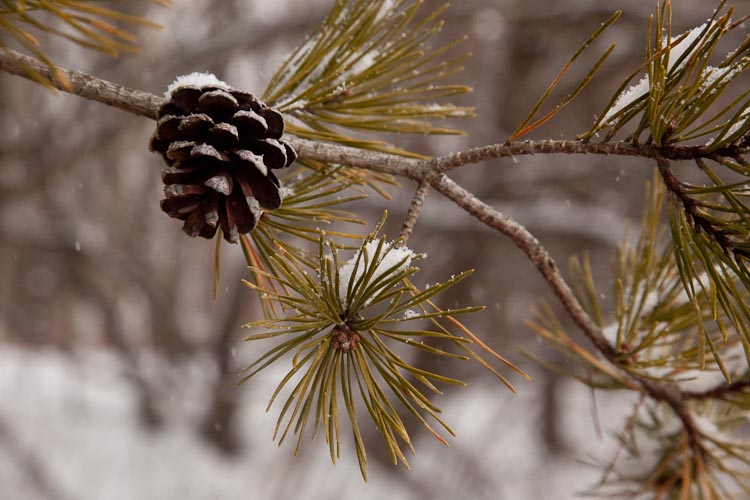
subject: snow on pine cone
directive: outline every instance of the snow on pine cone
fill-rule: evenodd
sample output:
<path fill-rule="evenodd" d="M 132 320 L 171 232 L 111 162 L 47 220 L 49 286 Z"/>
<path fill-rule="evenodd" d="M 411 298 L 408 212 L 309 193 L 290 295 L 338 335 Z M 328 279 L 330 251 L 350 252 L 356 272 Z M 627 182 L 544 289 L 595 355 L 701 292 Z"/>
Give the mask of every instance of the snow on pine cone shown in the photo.
<path fill-rule="evenodd" d="M 280 182 L 271 170 L 289 166 L 296 160 L 296 154 L 292 147 L 280 140 L 284 129 L 282 114 L 259 101 L 253 94 L 235 89 L 208 73 L 194 73 L 179 78 L 167 89 L 167 101 L 159 108 L 157 126 L 150 142 L 150 150 L 161 154 L 168 166 L 161 171 L 166 199 L 161 201 L 161 209 L 170 216 L 184 221 L 183 230 L 189 235 L 213 238 L 220 226 L 226 240 L 233 243 L 238 241 L 239 234 L 248 233 L 255 227 L 264 208 L 272 209 L 281 206 Z"/>

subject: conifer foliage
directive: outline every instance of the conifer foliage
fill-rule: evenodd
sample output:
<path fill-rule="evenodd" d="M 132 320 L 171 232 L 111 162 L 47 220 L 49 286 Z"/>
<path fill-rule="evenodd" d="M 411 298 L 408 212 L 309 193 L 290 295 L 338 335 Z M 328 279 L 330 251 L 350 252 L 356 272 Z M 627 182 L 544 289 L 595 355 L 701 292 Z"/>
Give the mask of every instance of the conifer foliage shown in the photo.
<path fill-rule="evenodd" d="M 277 363 L 288 365 L 267 407 L 280 406 L 275 435 L 280 444 L 296 434 L 296 453 L 306 437 L 322 435 L 334 463 L 341 458 L 343 433 L 351 434 L 362 476 L 368 478 L 364 426 L 377 430 L 393 463 L 408 466 L 406 451 L 415 452 L 407 420 L 415 421 L 444 444 L 451 429 L 436 403 L 444 385 L 465 385 L 449 373 L 421 368 L 411 361 L 415 352 L 454 362 L 476 361 L 514 392 L 513 377 L 529 378 L 521 369 L 491 349 L 457 318 L 484 308 L 465 304 L 449 310 L 440 307 L 441 293 L 469 278 L 470 270 L 423 288 L 414 284 L 422 254 L 406 245 L 430 187 L 511 240 L 530 258 L 587 340 L 581 341 L 547 303 L 541 303 L 529 328 L 572 362 L 550 367 L 539 353 L 527 352 L 527 357 L 598 390 L 625 391 L 633 395 L 632 412 L 617 433 L 620 446 L 615 456 L 597 461 L 603 475 L 591 493 L 624 498 L 685 499 L 750 499 L 750 445 L 746 438 L 750 397 L 750 169 L 750 96 L 746 75 L 750 60 L 750 38 L 726 48 L 730 35 L 746 25 L 726 1 L 720 1 L 706 22 L 683 33 L 672 33 L 672 2 L 661 0 L 647 25 L 644 60 L 614 92 L 593 125 L 572 141 L 517 141 L 546 125 L 592 82 L 616 46 L 607 48 L 569 95 L 543 113 L 569 68 L 620 18 L 619 11 L 601 24 L 571 57 L 506 143 L 432 159 L 387 142 L 392 133 L 454 134 L 462 131 L 441 126 L 437 119 L 473 116 L 473 109 L 443 101 L 471 89 L 445 81 L 460 72 L 464 54 L 454 55 L 459 42 L 433 46 L 443 8 L 424 13 L 421 0 L 336 0 L 318 29 L 291 53 L 271 79 L 262 100 L 204 73 L 178 78 L 159 108 L 140 113 L 159 119 L 150 147 L 165 158 L 163 211 L 183 221 L 187 234 L 212 238 L 219 231 L 242 251 L 251 273 L 242 281 L 259 296 L 264 317 L 250 319 L 248 341 L 269 346 L 241 375 L 248 384 L 261 371 Z M 450 168 L 513 155 L 557 152 L 636 156 L 652 171 L 636 245 L 627 237 L 614 259 L 614 309 L 601 303 L 602 289 L 585 256 L 570 262 L 570 287 L 537 239 L 519 224 L 482 202 L 447 176 Z M 85 1 L 0 2 L 0 31 L 42 58 L 42 51 L 22 23 L 44 28 L 33 17 L 39 10 L 51 11 L 79 34 L 58 33 L 75 42 L 111 52 L 131 48 L 131 37 L 100 20 L 105 17 L 132 24 L 144 21 Z M 396 174 L 419 183 L 400 237 L 390 240 L 382 232 L 384 219 L 369 232 L 351 229 L 364 224 L 346 205 L 392 186 Z M 30 78 L 79 94 L 74 72 L 65 72 L 43 58 L 50 70 L 27 66 Z M 677 162 L 694 168 L 704 182 L 684 181 L 674 167 Z M 216 238 L 215 291 L 219 282 L 221 238 Z"/>

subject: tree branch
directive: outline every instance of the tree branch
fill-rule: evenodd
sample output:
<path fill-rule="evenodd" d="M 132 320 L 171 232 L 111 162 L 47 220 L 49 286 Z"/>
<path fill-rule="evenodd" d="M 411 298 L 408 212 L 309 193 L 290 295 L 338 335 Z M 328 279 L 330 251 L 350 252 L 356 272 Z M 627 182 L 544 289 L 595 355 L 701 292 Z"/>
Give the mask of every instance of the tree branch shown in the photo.
<path fill-rule="evenodd" d="M 729 384 L 720 384 L 712 388 L 705 391 L 684 391 L 682 395 L 687 399 L 696 399 L 700 400 L 711 399 L 724 399 L 730 396 L 738 394 L 746 394 L 750 393 L 750 379 L 736 381 Z"/>
<path fill-rule="evenodd" d="M 426 160 L 420 160 L 328 143 L 316 142 L 289 136 L 285 140 L 296 150 L 300 158 L 367 169 L 411 179 L 420 183 L 410 208 L 402 233 L 408 235 L 418 215 L 420 206 L 430 186 L 483 223 L 508 237 L 533 263 L 578 326 L 601 354 L 630 380 L 637 383 L 652 398 L 667 403 L 681 420 L 695 452 L 700 452 L 699 434 L 692 415 L 684 401 L 686 396 L 695 399 L 710 397 L 680 392 L 676 386 L 639 378 L 622 366 L 615 348 L 608 343 L 601 330 L 581 306 L 550 255 L 537 239 L 522 225 L 492 208 L 443 174 L 458 167 L 498 158 L 538 154 L 586 154 L 627 156 L 657 159 L 661 165 L 670 160 L 690 160 L 725 157 L 742 158 L 750 149 L 737 146 L 712 151 L 700 146 L 657 146 L 618 142 L 594 143 L 564 140 L 528 141 L 489 145 Z M 6 49 L 0 49 L 0 70 L 34 80 L 34 71 L 49 79 L 56 88 L 155 120 L 157 108 L 165 101 L 162 97 L 118 85 L 81 72 L 59 68 L 57 72 L 51 71 L 47 65 L 31 57 Z"/>
<path fill-rule="evenodd" d="M 410 237 L 417 221 L 424 202 L 430 190 L 430 185 L 427 179 L 419 182 L 417 189 L 410 203 L 407 214 L 401 229 L 400 236 L 401 244 L 405 245 Z"/>
<path fill-rule="evenodd" d="M 39 74 L 47 80 L 57 89 L 112 106 L 122 110 L 156 120 L 156 110 L 164 102 L 164 98 L 145 92 L 128 88 L 118 84 L 101 79 L 85 73 L 58 67 L 53 71 L 44 63 L 35 58 L 7 49 L 0 48 L 0 70 L 32 80 L 37 82 Z"/>
<path fill-rule="evenodd" d="M 419 180 L 436 173 L 443 173 L 458 167 L 474 164 L 486 160 L 536 154 L 586 154 L 612 156 L 626 156 L 673 160 L 694 160 L 698 158 L 738 157 L 749 152 L 750 148 L 735 146 L 712 151 L 702 146 L 657 146 L 617 142 L 592 143 L 572 140 L 553 140 L 527 141 L 489 145 L 425 160 L 417 160 L 394 155 L 333 144 L 310 141 L 291 137 L 286 139 L 297 151 L 301 158 L 368 169 Z M 55 88 L 129 112 L 156 120 L 156 111 L 164 101 L 163 97 L 119 85 L 82 72 L 58 67 L 55 73 L 42 61 L 15 51 L 0 48 L 0 70 L 33 80 L 35 72 L 50 80 Z M 61 80 L 59 74 L 68 81 Z"/>
<path fill-rule="evenodd" d="M 583 332 L 602 354 L 609 360 L 617 359 L 617 352 L 607 341 L 602 332 L 601 328 L 594 324 L 590 317 L 581 306 L 568 284 L 566 283 L 552 257 L 536 238 L 522 225 L 492 208 L 446 176 L 441 174 L 435 177 L 431 182 L 432 187 L 474 217 L 491 228 L 507 236 L 528 258 L 535 266 L 576 323 Z"/>
<path fill-rule="evenodd" d="M 432 187 L 477 219 L 490 227 L 507 236 L 522 251 L 536 267 L 577 325 L 603 356 L 626 377 L 642 387 L 651 398 L 667 403 L 682 423 L 694 454 L 702 454 L 701 436 L 692 413 L 685 402 L 685 397 L 675 384 L 660 383 L 644 378 L 639 377 L 624 367 L 615 348 L 606 340 L 601 329 L 592 320 L 589 314 L 585 311 L 560 273 L 553 259 L 537 239 L 523 226 L 489 206 L 446 176 L 441 174 L 435 176 L 431 182 Z"/>

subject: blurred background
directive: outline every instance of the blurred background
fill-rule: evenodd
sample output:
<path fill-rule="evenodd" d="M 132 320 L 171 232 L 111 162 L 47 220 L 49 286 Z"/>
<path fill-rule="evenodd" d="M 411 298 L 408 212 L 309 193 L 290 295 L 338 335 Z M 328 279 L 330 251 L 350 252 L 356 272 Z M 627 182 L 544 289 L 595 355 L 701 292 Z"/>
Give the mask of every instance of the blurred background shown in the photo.
<path fill-rule="evenodd" d="M 435 400 L 457 434 L 447 449 L 413 425 L 416 452 L 411 472 L 392 466 L 373 428 L 369 428 L 370 482 L 361 481 L 353 448 L 347 444 L 340 463 L 332 467 L 321 435 L 294 458 L 291 444 L 279 449 L 271 439 L 278 409 L 264 410 L 286 363 L 281 363 L 238 389 L 236 372 L 254 359 L 263 347 L 243 343 L 242 324 L 260 318 L 257 297 L 239 283 L 247 274 L 239 247 L 222 246 L 222 280 L 218 301 L 212 301 L 213 242 L 189 238 L 159 209 L 161 160 L 146 149 L 154 122 L 70 95 L 56 95 L 24 79 L 0 73 L 0 401 L 0 500 L 248 499 L 411 498 L 571 499 L 600 477 L 592 458 L 608 459 L 616 451 L 612 434 L 625 417 L 629 401 L 616 394 L 600 394 L 538 367 L 518 353 L 523 348 L 554 363 L 565 363 L 535 339 L 525 324 L 540 297 L 557 304 L 533 267 L 513 245 L 434 193 L 429 198 L 409 245 L 430 255 L 422 264 L 421 283 L 435 282 L 472 267 L 479 271 L 443 298 L 443 306 L 484 304 L 487 310 L 466 320 L 479 337 L 534 375 L 533 384 L 514 377 L 519 393 L 513 396 L 488 373 L 467 363 L 451 369 L 470 384 Z M 555 94 L 559 101 L 572 90 L 599 54 L 614 40 L 618 47 L 588 89 L 563 114 L 534 134 L 534 138 L 571 138 L 588 128 L 622 81 L 644 58 L 647 19 L 656 4 L 651 0 L 476 0 L 455 3 L 445 14 L 444 42 L 469 33 L 462 49 L 473 54 L 457 81 L 475 88 L 458 103 L 477 106 L 477 118 L 452 124 L 468 131 L 463 137 L 391 137 L 398 145 L 431 155 L 505 141 L 572 53 L 618 7 L 624 15 L 569 74 Z M 164 31 L 141 30 L 143 54 L 111 59 L 54 39 L 48 47 L 56 63 L 160 95 L 177 75 L 208 70 L 234 86 L 261 94 L 276 67 L 323 19 L 333 0 L 182 0 L 168 10 L 145 0 L 130 0 L 126 8 L 164 25 Z M 629 219 L 639 217 L 644 182 L 650 177 L 651 166 L 635 159 L 538 156 L 488 162 L 451 173 L 458 182 L 532 231 L 565 269 L 569 256 L 589 252 L 602 290 L 611 290 L 610 266 Z M 388 235 L 396 236 L 415 186 L 406 181 L 390 202 L 375 195 L 351 208 L 372 221 L 389 208 Z M 714 2 L 683 0 L 674 3 L 675 33 L 697 26 L 710 15 Z M 735 0 L 739 15 L 750 12 L 750 0 Z M 443 2 L 425 0 L 424 13 Z"/>

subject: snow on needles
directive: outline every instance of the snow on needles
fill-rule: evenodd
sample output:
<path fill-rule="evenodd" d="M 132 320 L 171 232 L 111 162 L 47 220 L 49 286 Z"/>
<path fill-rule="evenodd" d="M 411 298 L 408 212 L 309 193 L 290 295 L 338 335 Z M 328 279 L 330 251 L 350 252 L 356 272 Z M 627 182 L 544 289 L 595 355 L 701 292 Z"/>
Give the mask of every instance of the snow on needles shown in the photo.
<path fill-rule="evenodd" d="M 228 84 L 218 79 L 214 74 L 207 72 L 194 72 L 187 75 L 178 76 L 173 83 L 168 86 L 165 96 L 169 97 L 176 89 L 184 87 L 195 87 L 199 88 L 208 87 L 217 87 L 225 89 L 231 88 Z"/>
<path fill-rule="evenodd" d="M 669 51 L 667 66 L 667 72 L 671 71 L 679 61 L 678 69 L 686 64 L 690 55 L 688 50 L 694 50 L 700 46 L 700 44 L 695 44 L 696 40 L 710 29 L 716 22 L 712 22 L 711 26 L 707 30 L 707 24 L 705 23 L 683 34 L 670 39 L 670 43 L 674 43 L 678 39 L 682 38 L 679 43 L 674 44 Z M 608 110 L 601 123 L 608 124 L 617 113 L 648 93 L 650 88 L 649 76 L 645 75 L 636 85 L 630 87 L 622 92 L 612 107 Z"/>
<path fill-rule="evenodd" d="M 396 248 L 393 247 L 393 242 L 384 242 L 376 263 L 372 261 L 382 240 L 373 240 L 364 245 L 364 255 L 362 255 L 363 250 L 358 251 L 353 257 L 339 268 L 339 292 L 342 302 L 348 304 L 348 292 L 350 281 L 352 285 L 352 291 L 354 292 L 357 282 L 373 266 L 377 266 L 369 281 L 374 282 L 386 273 L 394 274 L 404 270 L 410 266 L 412 259 L 419 256 L 415 252 L 405 246 Z M 374 297 L 383 287 L 379 287 L 370 297 Z M 369 304 L 369 299 L 364 305 Z M 359 286 L 367 284 L 363 283 Z"/>

